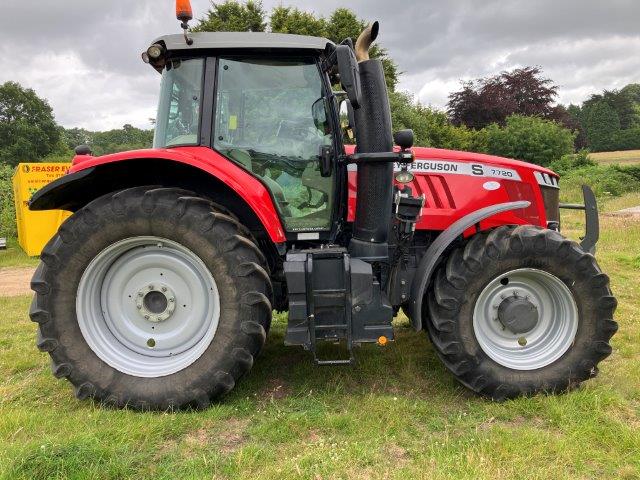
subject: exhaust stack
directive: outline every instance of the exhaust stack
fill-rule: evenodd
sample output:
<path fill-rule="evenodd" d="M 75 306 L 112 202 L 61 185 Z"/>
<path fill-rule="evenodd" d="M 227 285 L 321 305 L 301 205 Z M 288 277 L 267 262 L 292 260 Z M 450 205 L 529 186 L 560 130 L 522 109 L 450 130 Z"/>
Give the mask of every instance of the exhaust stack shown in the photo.
<path fill-rule="evenodd" d="M 388 258 L 388 237 L 392 206 L 393 163 L 369 163 L 365 162 L 358 165 L 357 186 L 357 200 L 353 236 L 349 246 L 350 255 L 369 261 L 382 261 Z M 379 59 L 369 59 L 369 47 L 380 31 L 378 22 L 373 22 L 361 33 L 355 44 L 355 51 L 359 66 L 362 95 L 361 106 L 354 111 L 356 127 L 356 144 L 358 153 L 392 152 L 393 142 L 390 108 L 382 63 Z"/>
<path fill-rule="evenodd" d="M 369 25 L 362 31 L 357 40 L 354 48 L 356 56 L 358 62 L 369 60 L 369 49 L 371 44 L 377 37 L 379 30 L 379 23 L 376 21 Z"/>

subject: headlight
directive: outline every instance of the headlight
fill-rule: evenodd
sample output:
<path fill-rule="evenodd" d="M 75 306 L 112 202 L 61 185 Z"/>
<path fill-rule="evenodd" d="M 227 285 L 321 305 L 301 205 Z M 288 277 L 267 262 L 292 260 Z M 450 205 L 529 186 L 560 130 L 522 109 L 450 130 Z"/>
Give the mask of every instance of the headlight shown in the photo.
<path fill-rule="evenodd" d="M 407 170 L 401 170 L 395 174 L 395 179 L 398 183 L 403 184 L 409 183 L 414 180 L 414 175 L 410 172 Z"/>
<path fill-rule="evenodd" d="M 148 48 L 146 53 L 151 60 L 155 60 L 159 58 L 163 55 L 164 51 L 163 47 L 161 45 L 157 44 L 153 44 Z"/>

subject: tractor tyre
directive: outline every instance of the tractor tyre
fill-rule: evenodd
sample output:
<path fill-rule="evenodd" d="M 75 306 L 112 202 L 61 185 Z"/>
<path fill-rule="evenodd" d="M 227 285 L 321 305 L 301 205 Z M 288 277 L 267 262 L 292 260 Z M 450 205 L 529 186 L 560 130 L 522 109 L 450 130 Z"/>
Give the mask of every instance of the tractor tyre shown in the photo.
<path fill-rule="evenodd" d="M 617 303 L 609 287 L 609 279 L 599 268 L 594 257 L 557 232 L 533 226 L 503 226 L 488 232 L 476 234 L 461 247 L 453 251 L 436 273 L 428 297 L 428 318 L 424 319 L 430 338 L 439 357 L 460 382 L 473 391 L 496 400 L 500 400 L 538 393 L 567 391 L 597 374 L 597 364 L 611 353 L 609 341 L 618 328 L 613 316 Z"/>
<path fill-rule="evenodd" d="M 231 390 L 239 379 L 250 370 L 264 343 L 271 319 L 272 290 L 265 259 L 248 230 L 208 200 L 185 190 L 148 186 L 132 188 L 105 195 L 91 202 L 68 219 L 45 247 L 31 284 L 36 293 L 30 311 L 31 320 L 38 323 L 38 348 L 49 353 L 54 376 L 71 381 L 78 399 L 93 398 L 105 404 L 120 407 L 161 410 L 205 407 Z"/>

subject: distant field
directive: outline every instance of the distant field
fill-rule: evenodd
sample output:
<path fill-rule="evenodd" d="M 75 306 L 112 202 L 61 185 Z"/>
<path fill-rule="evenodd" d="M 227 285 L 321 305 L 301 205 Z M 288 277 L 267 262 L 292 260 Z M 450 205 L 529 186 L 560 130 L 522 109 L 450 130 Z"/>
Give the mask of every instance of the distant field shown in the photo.
<path fill-rule="evenodd" d="M 630 150 L 628 151 L 619 151 L 603 152 L 591 153 L 589 156 L 594 160 L 601 164 L 607 165 L 610 164 L 621 164 L 625 165 L 640 164 L 640 150 Z"/>

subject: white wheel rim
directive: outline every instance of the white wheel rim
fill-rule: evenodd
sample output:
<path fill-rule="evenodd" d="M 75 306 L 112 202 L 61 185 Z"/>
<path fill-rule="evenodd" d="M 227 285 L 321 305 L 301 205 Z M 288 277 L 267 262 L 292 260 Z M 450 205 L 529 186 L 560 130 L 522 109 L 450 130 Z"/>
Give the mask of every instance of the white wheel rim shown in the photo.
<path fill-rule="evenodd" d="M 198 256 L 177 242 L 155 236 L 141 236 L 124 239 L 111 245 L 99 253 L 86 268 L 80 280 L 76 300 L 77 319 L 82 333 L 89 346 L 101 360 L 123 373 L 148 378 L 166 376 L 184 369 L 201 357 L 213 339 L 219 322 L 220 300 L 216 282 L 206 266 Z"/>
<path fill-rule="evenodd" d="M 545 271 L 529 268 L 523 268 L 504 273 L 493 279 L 481 292 L 476 302 L 473 317 L 473 328 L 475 336 L 481 348 L 490 358 L 499 364 L 515 370 L 532 370 L 542 368 L 554 362 L 567 352 L 573 343 L 578 328 L 579 314 L 572 292 L 562 280 Z M 537 312 L 537 321 L 531 329 L 525 332 L 512 331 L 503 324 L 498 314 L 502 302 L 511 297 L 525 299 L 532 304 Z"/>

